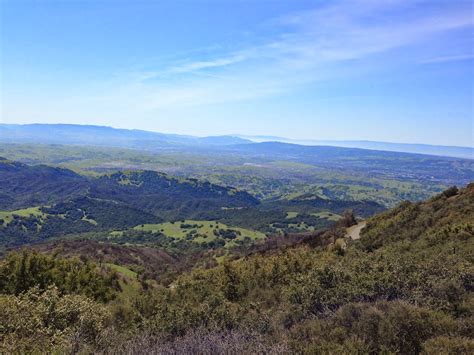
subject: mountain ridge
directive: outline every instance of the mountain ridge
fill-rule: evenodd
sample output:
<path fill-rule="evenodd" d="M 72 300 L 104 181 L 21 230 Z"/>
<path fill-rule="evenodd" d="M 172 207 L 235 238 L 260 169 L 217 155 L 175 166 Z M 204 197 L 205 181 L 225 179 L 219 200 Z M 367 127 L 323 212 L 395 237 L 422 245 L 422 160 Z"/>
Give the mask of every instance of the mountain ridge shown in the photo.
<path fill-rule="evenodd" d="M 241 143 L 250 143 L 251 141 L 236 137 L 230 136 L 218 136 L 198 137 L 186 135 L 170 134 L 134 129 L 122 129 L 105 126 L 70 124 L 27 124 L 23 125 L 15 124 L 0 124 L 0 141 L 10 143 L 37 143 L 60 144 L 73 144 L 118 147 L 139 148 L 146 148 L 150 149 L 157 148 L 175 148 L 181 146 L 204 146 L 223 145 Z"/>
<path fill-rule="evenodd" d="M 186 135 L 163 133 L 144 130 L 116 128 L 107 126 L 69 124 L 46 124 L 36 123 L 34 124 L 0 124 L 0 142 L 9 143 L 31 143 L 83 145 L 103 146 L 153 150 L 158 149 L 174 149 L 194 147 L 203 148 L 214 148 L 222 146 L 229 146 L 239 144 L 251 144 L 267 142 L 278 142 L 292 144 L 299 146 L 325 146 L 406 153 L 470 159 L 474 159 L 474 147 L 468 147 L 402 143 L 385 142 L 361 140 L 305 140 L 291 139 L 274 136 L 257 136 L 233 134 L 201 137 Z"/>
<path fill-rule="evenodd" d="M 398 152 L 403 153 L 419 154 L 450 157 L 459 158 L 474 159 L 474 147 L 447 145 L 439 145 L 419 143 L 404 143 L 364 140 L 315 140 L 295 139 L 273 136 L 262 136 L 240 135 L 235 136 L 249 140 L 256 143 L 271 142 L 277 142 L 310 146 L 329 146 L 345 148 L 355 148 L 373 150 Z"/>

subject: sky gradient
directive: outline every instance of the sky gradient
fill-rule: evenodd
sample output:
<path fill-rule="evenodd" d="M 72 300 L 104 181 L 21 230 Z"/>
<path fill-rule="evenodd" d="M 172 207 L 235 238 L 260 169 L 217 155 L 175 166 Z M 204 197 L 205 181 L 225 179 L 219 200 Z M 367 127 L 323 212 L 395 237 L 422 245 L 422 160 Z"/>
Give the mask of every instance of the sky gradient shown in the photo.
<path fill-rule="evenodd" d="M 352 139 L 465 146 L 473 146 L 474 15 L 471 1 L 402 1 L 398 0 L 324 1 L 193 0 L 145 1 L 96 0 L 92 1 L 43 1 L 1 0 L 1 123 L 73 123 L 106 125 L 121 128 L 134 128 L 170 133 L 201 135 L 235 134 L 280 136 L 297 139 Z"/>

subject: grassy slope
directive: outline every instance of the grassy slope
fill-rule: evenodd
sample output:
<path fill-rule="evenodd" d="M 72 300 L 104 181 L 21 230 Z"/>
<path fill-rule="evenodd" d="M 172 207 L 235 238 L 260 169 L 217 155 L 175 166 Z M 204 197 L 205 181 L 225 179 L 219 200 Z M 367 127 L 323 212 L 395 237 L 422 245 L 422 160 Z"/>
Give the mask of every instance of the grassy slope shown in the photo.
<path fill-rule="evenodd" d="M 331 221 L 337 221 L 342 217 L 339 215 L 334 213 L 328 212 L 323 211 L 323 212 L 314 213 L 311 215 L 317 216 L 315 217 L 323 218 L 327 219 Z"/>
<path fill-rule="evenodd" d="M 12 221 L 14 215 L 20 216 L 21 217 L 25 217 L 34 216 L 39 217 L 43 219 L 46 218 L 47 214 L 46 214 L 40 210 L 40 207 L 31 207 L 29 208 L 22 209 L 11 211 L 0 211 L 0 219 L 4 220 L 3 225 L 6 225 Z"/>
<path fill-rule="evenodd" d="M 297 217 L 298 213 L 299 212 L 289 211 L 291 212 L 287 212 L 286 220 L 287 219 L 289 219 Z"/>
<path fill-rule="evenodd" d="M 321 211 L 323 212 L 312 213 L 309 215 L 317 216 L 315 217 L 327 219 L 331 221 L 337 221 L 342 217 L 339 215 L 331 212 L 325 211 Z M 299 213 L 298 212 L 290 211 L 291 212 L 287 212 L 286 220 L 287 219 L 291 219 L 297 217 Z"/>
<path fill-rule="evenodd" d="M 137 277 L 137 273 L 124 266 L 119 265 L 111 263 L 104 263 L 113 270 L 132 279 L 136 279 Z"/>
<path fill-rule="evenodd" d="M 184 222 L 177 222 L 173 223 L 169 222 L 158 224 L 147 224 L 136 226 L 134 230 L 140 230 L 156 232 L 161 232 L 167 236 L 180 239 L 185 238 L 188 233 L 193 230 L 196 230 L 198 237 L 192 240 L 199 243 L 207 242 L 217 239 L 213 231 L 217 229 L 222 229 L 226 230 L 230 229 L 238 231 L 242 234 L 235 239 L 239 240 L 243 240 L 246 236 L 253 240 L 261 240 L 266 237 L 263 233 L 243 228 L 233 227 L 228 226 L 225 224 L 212 221 L 184 220 Z M 197 227 L 185 228 L 181 227 L 182 224 L 197 225 Z"/>

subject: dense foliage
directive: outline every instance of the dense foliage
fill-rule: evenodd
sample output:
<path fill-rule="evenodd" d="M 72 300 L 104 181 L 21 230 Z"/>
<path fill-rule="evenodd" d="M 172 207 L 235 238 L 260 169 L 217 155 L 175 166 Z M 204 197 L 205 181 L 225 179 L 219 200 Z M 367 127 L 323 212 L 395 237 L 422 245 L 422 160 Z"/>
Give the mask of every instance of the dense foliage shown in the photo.
<path fill-rule="evenodd" d="M 83 295 L 61 294 L 56 287 L 52 286 L 41 292 L 37 287 L 31 288 L 26 292 L 17 296 L 0 294 L 0 353 L 40 353 L 67 352 L 74 353 L 80 348 L 84 351 L 88 345 L 93 346 L 99 344 L 107 325 L 106 322 L 110 320 L 110 313 L 106 306 L 97 303 Z"/>
<path fill-rule="evenodd" d="M 0 210 L 13 210 L 32 206 L 45 205 L 66 199 L 70 199 L 85 193 L 87 188 L 87 179 L 67 169 L 57 168 L 42 165 L 30 166 L 0 157 Z"/>
<path fill-rule="evenodd" d="M 78 195 L 99 199 L 121 202 L 135 208 L 150 212 L 166 214 L 170 211 L 181 217 L 192 212 L 223 207 L 244 207 L 258 204 L 258 200 L 245 192 L 192 179 L 177 179 L 164 174 L 153 171 L 132 171 L 115 173 L 94 179 L 79 175 L 70 170 L 43 166 L 30 166 L 0 158 L 0 195 L 4 197 L 1 201 L 0 208 L 9 210 L 33 206 L 40 204 L 55 203 L 67 201 Z"/>
<path fill-rule="evenodd" d="M 404 240 L 408 242 L 424 237 L 432 244 L 436 244 L 446 241 L 451 243 L 455 251 L 457 240 L 461 241 L 473 235 L 474 207 L 474 184 L 469 184 L 467 188 L 460 191 L 455 187 L 451 187 L 442 193 L 425 202 L 414 203 L 407 201 L 399 205 L 398 207 L 369 219 L 366 227 L 363 231 L 362 243 L 365 249 L 373 250 L 388 242 Z"/>
<path fill-rule="evenodd" d="M 7 294 L 18 295 L 34 287 L 39 291 L 43 291 L 53 285 L 62 293 L 81 294 L 103 302 L 108 301 L 114 298 L 116 292 L 119 288 L 117 276 L 100 270 L 96 264 L 87 261 L 82 261 L 78 259 L 66 259 L 45 255 L 40 253 L 24 250 L 17 253 L 10 253 L 5 259 L 0 262 L 0 293 Z"/>

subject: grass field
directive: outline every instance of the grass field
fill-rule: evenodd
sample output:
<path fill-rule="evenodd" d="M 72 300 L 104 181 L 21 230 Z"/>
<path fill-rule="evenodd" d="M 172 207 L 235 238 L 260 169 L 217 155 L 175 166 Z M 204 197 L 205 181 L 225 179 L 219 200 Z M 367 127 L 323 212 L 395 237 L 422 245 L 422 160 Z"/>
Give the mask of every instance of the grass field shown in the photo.
<path fill-rule="evenodd" d="M 330 212 L 326 211 L 322 211 L 322 212 L 313 213 L 309 214 L 312 215 L 316 217 L 326 219 L 332 221 L 338 221 L 341 217 L 340 215 Z M 295 218 L 300 214 L 297 212 L 289 211 L 291 212 L 287 212 L 287 214 L 286 219 L 290 219 Z"/>
<path fill-rule="evenodd" d="M 289 211 L 291 212 L 287 212 L 286 220 L 287 219 L 289 219 L 294 218 L 298 216 L 298 212 Z"/>
<path fill-rule="evenodd" d="M 136 279 L 137 277 L 137 273 L 127 268 L 126 267 L 111 263 L 107 263 L 104 265 L 106 265 L 113 270 L 128 277 L 132 279 Z"/>
<path fill-rule="evenodd" d="M 324 211 L 322 212 L 314 213 L 310 214 L 320 218 L 324 218 L 329 220 L 332 221 L 338 221 L 341 217 L 340 215 L 333 213 Z"/>
<path fill-rule="evenodd" d="M 233 230 L 241 233 L 234 239 L 239 240 L 243 240 L 247 237 L 253 240 L 260 240 L 265 238 L 265 234 L 260 232 L 238 227 L 231 227 L 219 222 L 211 221 L 185 220 L 186 221 L 169 222 L 158 224 L 146 224 L 137 226 L 133 229 L 155 232 L 160 232 L 169 237 L 180 239 L 189 238 L 190 232 L 192 236 L 191 240 L 198 243 L 209 242 L 214 240 L 217 238 L 213 230 Z"/>
<path fill-rule="evenodd" d="M 2 225 L 6 225 L 12 221 L 14 215 L 17 215 L 21 217 L 38 216 L 36 217 L 44 218 L 48 215 L 40 211 L 40 207 L 31 207 L 29 208 L 11 211 L 0 211 L 0 219 L 4 221 Z"/>
<path fill-rule="evenodd" d="M 118 303 L 125 302 L 133 297 L 137 297 L 140 293 L 142 289 L 140 283 L 137 279 L 137 273 L 123 266 L 111 263 L 104 263 L 112 270 L 123 276 L 119 279 L 119 283 L 121 290 L 118 295 L 116 300 Z"/>

